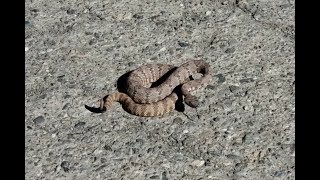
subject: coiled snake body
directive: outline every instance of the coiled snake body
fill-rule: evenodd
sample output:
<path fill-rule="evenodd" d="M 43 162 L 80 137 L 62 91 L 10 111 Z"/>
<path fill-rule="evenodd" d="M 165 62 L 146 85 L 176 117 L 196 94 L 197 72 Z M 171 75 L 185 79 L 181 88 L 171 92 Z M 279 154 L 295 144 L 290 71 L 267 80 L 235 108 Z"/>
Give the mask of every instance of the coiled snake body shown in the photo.
<path fill-rule="evenodd" d="M 174 66 L 165 64 L 147 64 L 142 66 L 131 72 L 127 80 L 127 94 L 120 92 L 116 92 L 108 96 L 105 101 L 100 100 L 100 110 L 109 110 L 113 102 L 120 102 L 129 113 L 139 116 L 161 116 L 175 109 L 175 104 L 178 99 L 178 95 L 173 91 L 177 86 L 182 84 L 181 88 L 181 92 L 184 96 L 184 100 L 186 104 L 192 107 L 198 107 L 198 101 L 196 97 L 191 95 L 191 92 L 204 87 L 212 80 L 212 70 L 207 62 L 200 60 L 190 60 L 175 69 L 169 77 L 161 84 L 155 87 L 150 88 L 148 85 L 156 81 L 168 72 L 168 71 L 173 70 Z M 198 73 L 204 74 L 200 79 L 190 80 L 190 76 L 197 74 Z"/>

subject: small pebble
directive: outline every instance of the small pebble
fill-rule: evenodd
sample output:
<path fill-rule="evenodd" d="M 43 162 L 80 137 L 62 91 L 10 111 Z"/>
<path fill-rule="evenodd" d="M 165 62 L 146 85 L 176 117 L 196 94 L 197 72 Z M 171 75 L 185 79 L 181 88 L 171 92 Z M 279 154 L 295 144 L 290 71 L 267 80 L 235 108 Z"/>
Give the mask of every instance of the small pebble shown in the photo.
<path fill-rule="evenodd" d="M 276 171 L 274 174 L 275 177 L 279 177 L 283 175 L 285 173 L 282 171 Z"/>
<path fill-rule="evenodd" d="M 25 52 L 29 50 L 29 47 L 25 47 Z"/>
<path fill-rule="evenodd" d="M 217 87 L 213 85 L 209 85 L 205 88 L 213 90 L 214 89 Z"/>
<path fill-rule="evenodd" d="M 94 155 L 98 155 L 102 153 L 104 151 L 100 149 L 97 149 L 94 151 L 93 152 Z"/>
<path fill-rule="evenodd" d="M 47 95 L 45 94 L 43 94 L 39 96 L 40 99 L 44 99 Z"/>
<path fill-rule="evenodd" d="M 235 47 L 230 48 L 226 49 L 225 53 L 231 53 L 235 52 Z"/>
<path fill-rule="evenodd" d="M 62 167 L 65 172 L 68 172 L 69 170 L 70 163 L 67 161 L 63 161 L 60 166 Z"/>
<path fill-rule="evenodd" d="M 75 124 L 75 128 L 83 127 L 86 123 L 84 122 L 77 122 L 79 123 Z"/>
<path fill-rule="evenodd" d="M 183 120 L 179 117 L 178 117 L 174 119 L 173 122 L 174 123 L 179 124 L 183 122 Z"/>
<path fill-rule="evenodd" d="M 67 14 L 74 14 L 75 12 L 76 11 L 72 9 L 68 9 L 67 12 Z"/>
<path fill-rule="evenodd" d="M 39 116 L 32 121 L 36 124 L 38 124 L 43 123 L 45 120 L 43 116 Z"/>
<path fill-rule="evenodd" d="M 105 145 L 104 148 L 104 149 L 108 151 L 112 151 L 112 149 L 109 145 Z"/>
<path fill-rule="evenodd" d="M 143 17 L 143 15 L 135 14 L 131 17 L 138 19 L 142 19 Z"/>
<path fill-rule="evenodd" d="M 151 179 L 159 179 L 159 176 L 158 175 L 154 175 L 149 178 Z"/>
<path fill-rule="evenodd" d="M 220 4 L 224 5 L 227 5 L 228 3 L 228 1 L 225 1 Z"/>
<path fill-rule="evenodd" d="M 59 82 L 62 82 L 65 75 L 61 75 L 57 77 L 57 81 Z"/>
<path fill-rule="evenodd" d="M 220 84 L 226 81 L 226 78 L 221 74 L 217 74 L 216 77 L 218 77 L 218 84 Z"/>
<path fill-rule="evenodd" d="M 200 167 L 204 165 L 205 163 L 205 161 L 203 160 L 196 160 L 192 162 L 192 165 L 195 166 Z"/>
<path fill-rule="evenodd" d="M 238 89 L 240 88 L 237 86 L 232 85 L 230 86 L 229 87 L 230 92 L 234 92 Z"/>
<path fill-rule="evenodd" d="M 166 47 L 164 47 L 160 49 L 159 52 L 165 51 L 166 49 Z"/>
<path fill-rule="evenodd" d="M 211 15 L 212 12 L 211 11 L 207 11 L 206 13 L 206 17 L 207 16 Z"/>
<path fill-rule="evenodd" d="M 179 46 L 181 47 L 185 47 L 189 46 L 189 44 L 184 42 L 178 42 Z"/>
<path fill-rule="evenodd" d="M 128 66 L 130 66 L 130 67 L 134 65 L 136 63 L 132 62 L 128 62 Z"/>

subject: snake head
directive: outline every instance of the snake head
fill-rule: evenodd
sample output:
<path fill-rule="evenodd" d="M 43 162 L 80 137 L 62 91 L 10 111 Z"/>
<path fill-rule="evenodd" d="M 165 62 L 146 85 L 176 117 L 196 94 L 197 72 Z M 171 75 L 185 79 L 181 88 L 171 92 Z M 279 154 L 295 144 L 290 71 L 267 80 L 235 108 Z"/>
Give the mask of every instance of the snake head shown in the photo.
<path fill-rule="evenodd" d="M 187 105 L 193 108 L 195 108 L 199 106 L 199 102 L 197 98 L 194 96 L 188 95 L 190 96 L 186 96 L 184 100 Z"/>

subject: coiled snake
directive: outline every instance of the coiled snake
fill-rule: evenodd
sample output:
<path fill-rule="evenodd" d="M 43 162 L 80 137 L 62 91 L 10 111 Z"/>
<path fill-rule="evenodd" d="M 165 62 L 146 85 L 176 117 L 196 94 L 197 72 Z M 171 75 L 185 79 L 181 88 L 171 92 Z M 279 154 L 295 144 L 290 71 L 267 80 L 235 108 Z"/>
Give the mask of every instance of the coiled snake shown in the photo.
<path fill-rule="evenodd" d="M 105 100 L 101 99 L 100 102 L 100 110 L 104 111 L 109 110 L 113 102 L 120 102 L 129 113 L 139 116 L 161 116 L 171 111 L 175 108 L 175 104 L 178 99 L 178 95 L 174 90 L 177 86 L 182 85 L 180 89 L 186 104 L 192 107 L 198 107 L 198 99 L 190 93 L 208 85 L 212 78 L 212 70 L 207 62 L 203 60 L 190 60 L 178 67 L 177 68 L 172 65 L 164 64 L 148 64 L 141 66 L 133 71 L 132 71 L 127 80 L 127 93 L 116 92 L 108 96 Z M 150 88 L 148 85 L 155 82 L 173 68 L 176 68 L 163 83 L 155 87 Z M 193 80 L 189 77 L 198 73 L 204 74 L 201 78 Z"/>

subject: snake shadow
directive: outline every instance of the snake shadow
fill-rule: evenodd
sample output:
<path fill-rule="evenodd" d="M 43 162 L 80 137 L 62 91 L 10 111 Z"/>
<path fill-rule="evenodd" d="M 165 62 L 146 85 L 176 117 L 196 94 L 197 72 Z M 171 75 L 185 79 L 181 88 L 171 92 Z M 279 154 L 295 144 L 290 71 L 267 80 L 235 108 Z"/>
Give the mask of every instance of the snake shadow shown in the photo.
<path fill-rule="evenodd" d="M 127 93 L 127 80 L 132 71 L 129 71 L 118 78 L 117 83 L 117 89 L 118 91 L 123 93 Z M 183 96 L 181 92 L 181 86 L 183 85 L 179 85 L 172 91 L 174 92 L 178 95 L 178 99 L 175 104 L 175 110 L 181 112 L 182 112 L 186 109 L 185 108 L 183 101 Z M 176 67 L 172 69 L 165 74 L 155 82 L 151 84 L 150 88 L 159 86 L 161 84 L 168 78 L 177 67 Z M 106 111 L 105 107 L 103 107 L 103 109 L 98 108 L 100 107 L 92 107 L 85 105 L 85 108 L 90 111 L 94 113 L 102 113 Z M 108 95 L 107 95 L 103 97 L 103 101 L 104 103 L 108 96 Z"/>

